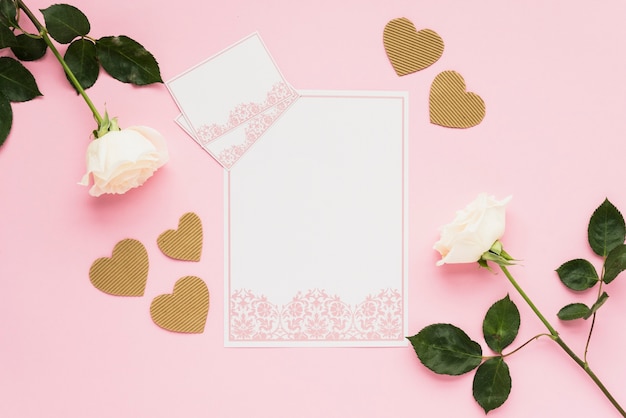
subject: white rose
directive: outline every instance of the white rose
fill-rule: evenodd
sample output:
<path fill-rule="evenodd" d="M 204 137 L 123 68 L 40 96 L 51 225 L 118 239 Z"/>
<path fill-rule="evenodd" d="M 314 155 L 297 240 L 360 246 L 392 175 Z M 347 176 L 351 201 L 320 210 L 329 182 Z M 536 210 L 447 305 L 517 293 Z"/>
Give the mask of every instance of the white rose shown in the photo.
<path fill-rule="evenodd" d="M 453 222 L 441 228 L 441 239 L 433 245 L 443 258 L 437 262 L 438 266 L 445 264 L 476 262 L 481 258 L 482 254 L 489 250 L 497 240 L 503 236 L 505 228 L 505 206 L 511 200 L 511 196 L 499 201 L 492 196 L 482 193 L 464 209 L 457 212 L 456 217 Z"/>
<path fill-rule="evenodd" d="M 168 161 L 169 157 L 164 138 L 160 133 L 151 128 L 143 126 L 136 126 L 117 131 L 111 131 L 91 142 L 87 150 L 87 172 L 83 177 L 80 184 L 88 186 L 91 173 L 94 183 L 88 193 L 93 196 L 99 196 L 105 193 L 122 194 L 130 189 L 142 185 L 154 172 Z"/>

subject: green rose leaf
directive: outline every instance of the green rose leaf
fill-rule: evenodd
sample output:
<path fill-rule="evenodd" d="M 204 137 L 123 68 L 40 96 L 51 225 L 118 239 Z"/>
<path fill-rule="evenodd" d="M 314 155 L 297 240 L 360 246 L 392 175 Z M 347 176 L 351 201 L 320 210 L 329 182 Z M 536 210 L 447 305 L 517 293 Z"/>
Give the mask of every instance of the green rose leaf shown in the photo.
<path fill-rule="evenodd" d="M 422 364 L 434 372 L 439 374 L 454 375 L 460 375 L 468 372 L 479 366 L 482 360 L 482 350 L 480 346 L 477 342 L 471 340 L 466 333 L 457 327 L 450 324 L 433 324 L 424 328 L 417 334 L 408 338 Z"/>
<path fill-rule="evenodd" d="M 18 26 L 16 17 L 17 15 L 17 10 L 15 5 L 14 0 L 0 0 L 0 23 L 1 23 L 8 27 L 14 27 Z"/>
<path fill-rule="evenodd" d="M 94 85 L 98 77 L 100 68 L 96 55 L 96 48 L 93 42 L 85 39 L 77 39 L 71 43 L 66 52 L 64 58 L 66 62 L 83 88 L 86 89 Z"/>
<path fill-rule="evenodd" d="M 13 32 L 9 27 L 4 24 L 0 23 L 0 49 L 17 45 L 17 41 L 16 37 Z"/>
<path fill-rule="evenodd" d="M 0 92 L 9 100 L 13 102 L 22 102 L 31 100 L 36 97 L 42 95 L 38 88 L 35 80 L 30 71 L 23 66 L 19 61 L 9 57 L 0 57 Z"/>
<path fill-rule="evenodd" d="M 494 351 L 502 354 L 502 350 L 512 343 L 518 333 L 520 325 L 520 316 L 519 311 L 515 304 L 510 299 L 508 295 L 506 297 L 494 303 L 489 309 L 483 322 L 483 335 L 488 346 Z"/>
<path fill-rule="evenodd" d="M 558 318 L 566 321 L 578 319 L 587 318 L 591 311 L 589 307 L 582 303 L 573 303 L 563 307 L 557 314 Z"/>
<path fill-rule="evenodd" d="M 47 45 L 42 38 L 34 38 L 23 34 L 21 34 L 16 37 L 16 45 L 10 48 L 17 58 L 23 61 L 33 61 L 42 58 L 45 54 L 47 50 Z"/>
<path fill-rule="evenodd" d="M 80 10 L 73 6 L 66 4 L 56 4 L 41 10 L 44 18 L 45 25 L 51 37 L 60 43 L 65 44 L 69 43 L 77 37 L 81 37 L 87 35 L 90 30 L 90 24 L 86 16 Z"/>
<path fill-rule="evenodd" d="M 604 264 L 605 270 L 603 281 L 608 284 L 614 280 L 622 271 L 626 270 L 626 245 L 621 244 L 611 250 L 608 254 Z"/>
<path fill-rule="evenodd" d="M 589 261 L 582 259 L 574 259 L 563 264 L 556 270 L 560 279 L 564 285 L 573 290 L 580 291 L 588 289 L 594 286 L 599 280 L 598 275 L 594 267 Z"/>
<path fill-rule="evenodd" d="M 97 56 L 105 71 L 114 78 L 122 82 L 129 83 L 136 85 L 145 85 L 162 81 L 158 64 L 154 56 L 140 44 L 127 36 L 122 35 L 120 36 L 112 36 L 100 38 L 96 42 Z"/>
<path fill-rule="evenodd" d="M 508 366 L 504 361 L 502 357 L 497 357 L 486 360 L 477 370 L 473 382 L 473 395 L 478 404 L 483 408 L 486 413 L 499 407 L 506 401 L 510 393 L 512 384 Z"/>
<path fill-rule="evenodd" d="M 606 292 L 603 292 L 592 306 L 587 314 L 584 318 L 584 319 L 588 319 L 592 315 L 605 303 L 609 296 Z"/>
<path fill-rule="evenodd" d="M 10 102 L 4 95 L 0 94 L 0 147 L 4 143 L 8 136 L 10 132 L 12 124 L 13 116 L 12 110 Z"/>
<path fill-rule="evenodd" d="M 589 243 L 594 252 L 601 256 L 606 256 L 611 250 L 624 242 L 626 238 L 626 228 L 624 218 L 617 208 L 607 199 L 593 212 L 588 227 L 588 237 Z"/>

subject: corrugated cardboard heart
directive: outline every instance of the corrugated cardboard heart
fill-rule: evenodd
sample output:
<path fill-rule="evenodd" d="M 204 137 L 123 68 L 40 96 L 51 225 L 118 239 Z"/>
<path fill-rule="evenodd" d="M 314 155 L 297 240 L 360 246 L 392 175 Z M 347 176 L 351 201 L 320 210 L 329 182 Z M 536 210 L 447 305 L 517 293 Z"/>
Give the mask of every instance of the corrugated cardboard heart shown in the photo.
<path fill-rule="evenodd" d="M 431 86 L 429 103 L 430 111 L 430 119 L 431 123 L 445 127 L 456 128 L 468 128 L 477 125 L 483 120 L 486 111 L 485 104 L 482 98 L 475 93 L 467 92 L 465 82 L 462 76 L 458 73 L 454 71 L 444 71 L 437 75 Z"/>
<path fill-rule="evenodd" d="M 404 17 L 391 20 L 385 27 L 383 34 L 383 42 L 388 57 L 392 65 L 398 76 L 402 76 L 425 69 L 437 61 L 442 55 L 444 48 L 444 44 L 442 38 L 434 31 L 430 29 L 425 29 L 417 31 L 413 23 Z"/>
<path fill-rule="evenodd" d="M 184 213 L 180 219 L 177 230 L 168 230 L 159 235 L 157 240 L 158 246 L 165 255 L 174 259 L 186 261 L 200 261 L 202 251 L 203 239 L 202 224 L 200 219 L 194 212 Z"/>
<path fill-rule="evenodd" d="M 184 333 L 202 333 L 204 329 L 209 307 L 209 291 L 204 281 L 197 277 L 193 276 L 187 276 L 177 280 L 172 294 L 168 294 L 157 296 L 152 302 L 150 308 L 150 313 L 153 320 L 159 327 L 170 331 Z"/>
<path fill-rule="evenodd" d="M 145 248 L 141 242 L 133 239 L 124 239 L 116 244 L 112 253 L 112 257 L 102 257 L 93 262 L 89 272 L 89 276 L 92 284 L 100 290 L 106 293 L 117 296 L 143 296 L 148 275 L 149 264 L 148 255 Z"/>

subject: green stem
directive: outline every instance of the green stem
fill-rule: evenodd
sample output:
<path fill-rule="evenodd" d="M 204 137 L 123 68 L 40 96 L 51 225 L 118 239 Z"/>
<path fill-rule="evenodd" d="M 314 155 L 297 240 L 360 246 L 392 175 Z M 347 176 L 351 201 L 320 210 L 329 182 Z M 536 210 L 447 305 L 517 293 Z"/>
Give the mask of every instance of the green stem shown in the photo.
<path fill-rule="evenodd" d="M 586 343 L 583 357 L 585 362 L 587 361 L 587 354 L 589 349 L 590 343 L 594 328 L 595 324 L 596 316 L 597 312 L 592 313 L 592 319 Z M 602 294 L 602 288 L 604 281 L 605 269 L 604 265 L 604 261 L 607 257 L 604 257 L 602 270 L 599 282 L 599 286 L 597 300 L 599 300 Z"/>
<path fill-rule="evenodd" d="M 513 286 L 527 303 L 533 311 L 539 318 L 549 331 L 552 336 L 557 337 L 558 333 L 556 330 L 543 315 L 534 304 L 512 276 L 506 266 L 500 265 L 500 267 Z"/>
<path fill-rule="evenodd" d="M 580 359 L 561 338 L 556 330 L 542 314 L 519 285 L 504 265 L 500 265 L 500 267 L 510 282 L 549 331 L 554 341 L 581 367 L 598 387 L 611 403 L 619 412 L 624 418 L 626 418 L 626 412 L 590 368 L 587 362 Z"/>
<path fill-rule="evenodd" d="M 596 319 L 596 315 L 597 311 L 592 314 L 592 318 L 590 327 L 588 335 L 585 346 L 583 358 L 586 363 L 587 361 L 587 356 L 593 331 L 594 329 Z"/>
<path fill-rule="evenodd" d="M 533 341 L 538 339 L 543 336 L 551 337 L 552 339 L 552 334 L 542 333 L 531 338 L 527 341 L 512 351 L 506 354 L 502 354 L 502 358 L 507 357 L 517 352 Z"/>
<path fill-rule="evenodd" d="M 485 360 L 495 358 L 505 358 L 514 354 L 522 349 L 529 344 L 535 340 L 539 339 L 540 337 L 545 336 L 552 338 L 554 337 L 550 334 L 546 333 L 541 333 L 531 338 L 521 345 L 512 351 L 510 352 L 505 354 L 501 353 L 499 355 L 491 356 L 482 356 L 483 360 Z"/>
<path fill-rule="evenodd" d="M 99 127 L 104 120 L 91 100 L 69 67 L 60 53 L 51 40 L 46 29 L 32 12 L 25 4 L 22 0 L 16 0 L 16 6 L 23 11 L 39 32 L 43 39 L 50 49 L 63 68 L 73 86 L 75 87 L 78 92 L 82 97 L 90 109 Z"/>

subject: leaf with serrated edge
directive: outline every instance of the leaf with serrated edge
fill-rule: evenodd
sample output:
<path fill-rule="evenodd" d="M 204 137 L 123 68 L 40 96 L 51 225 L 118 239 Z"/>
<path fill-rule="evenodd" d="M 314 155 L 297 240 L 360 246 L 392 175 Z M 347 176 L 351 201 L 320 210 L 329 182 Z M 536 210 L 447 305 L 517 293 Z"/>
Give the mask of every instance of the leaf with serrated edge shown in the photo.
<path fill-rule="evenodd" d="M 510 300 L 508 294 L 506 297 L 494 303 L 489 309 L 483 322 L 483 335 L 488 346 L 494 351 L 502 354 L 502 350 L 511 344 L 517 336 L 520 325 L 520 316 L 519 311 L 514 302 Z"/>
<path fill-rule="evenodd" d="M 603 277 L 603 281 L 608 284 L 612 282 L 622 271 L 626 270 L 626 245 L 622 244 L 610 251 L 606 258 L 604 266 L 605 268 L 605 272 Z"/>
<path fill-rule="evenodd" d="M 9 57 L 0 57 L 0 92 L 8 99 L 13 102 L 22 102 L 31 100 L 36 97 L 41 95 L 34 78 L 28 69 L 27 69 L 18 61 Z"/>
<path fill-rule="evenodd" d="M 96 56 L 96 48 L 93 42 L 85 39 L 77 39 L 70 44 L 64 56 L 66 62 L 84 90 L 94 85 L 98 77 L 100 68 Z"/>
<path fill-rule="evenodd" d="M 600 256 L 606 256 L 612 249 L 621 244 L 623 244 L 626 238 L 626 227 L 624 219 L 622 215 L 616 207 L 606 198 L 605 201 L 595 210 L 590 219 L 588 227 L 588 241 L 593 251 Z"/>
<path fill-rule="evenodd" d="M 512 383 L 508 366 L 504 361 L 502 357 L 497 357 L 486 360 L 477 370 L 473 382 L 473 397 L 486 413 L 499 407 L 507 400 L 511 390 Z"/>
<path fill-rule="evenodd" d="M 145 85 L 153 83 L 162 82 L 159 66 L 154 56 L 140 44 L 127 36 L 121 35 L 100 38 L 96 42 L 97 52 L 97 56 L 105 71 L 114 78 L 120 81 L 137 85 Z"/>
<path fill-rule="evenodd" d="M 86 16 L 76 7 L 66 4 L 56 4 L 40 11 L 44 17 L 45 25 L 51 37 L 60 43 L 65 44 L 69 43 L 76 38 L 84 36 L 88 34 L 90 30 L 90 24 Z"/>
<path fill-rule="evenodd" d="M 17 44 L 11 48 L 12 51 L 19 60 L 26 61 L 33 61 L 42 58 L 45 54 L 47 50 L 47 43 L 41 38 L 34 38 L 24 34 L 21 34 L 16 37 L 17 41 Z"/>
<path fill-rule="evenodd" d="M 449 324 L 433 324 L 424 328 L 417 334 L 408 338 L 422 364 L 434 372 L 439 374 L 454 375 L 460 375 L 468 372 L 479 366 L 482 360 L 482 350 L 480 346 L 477 342 L 471 340 L 467 334 L 456 326 Z"/>
<path fill-rule="evenodd" d="M 566 321 L 586 318 L 590 311 L 589 307 L 582 303 L 573 303 L 563 307 L 557 314 L 557 317 L 562 320 Z"/>
<path fill-rule="evenodd" d="M 562 264 L 556 271 L 563 284 L 572 290 L 581 291 L 591 288 L 599 281 L 598 275 L 593 265 L 589 261 L 582 259 L 574 259 Z"/>
<path fill-rule="evenodd" d="M 13 115 L 11 105 L 7 98 L 0 94 L 0 146 L 2 146 L 7 138 L 10 132 L 12 125 Z"/>

